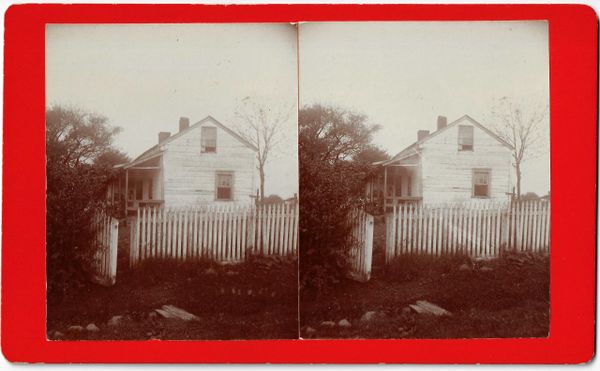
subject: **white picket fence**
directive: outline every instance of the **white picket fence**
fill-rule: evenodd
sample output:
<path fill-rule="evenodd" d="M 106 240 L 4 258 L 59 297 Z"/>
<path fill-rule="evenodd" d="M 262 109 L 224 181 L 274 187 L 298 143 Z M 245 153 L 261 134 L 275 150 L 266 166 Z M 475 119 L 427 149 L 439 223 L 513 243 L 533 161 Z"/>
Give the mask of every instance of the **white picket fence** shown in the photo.
<path fill-rule="evenodd" d="M 98 212 L 94 217 L 92 221 L 92 229 L 95 233 L 94 246 L 94 251 L 91 267 L 94 281 L 104 285 L 112 285 L 116 282 L 117 264 L 118 231 L 119 223 L 118 219 L 109 216 L 102 212 Z"/>
<path fill-rule="evenodd" d="M 504 250 L 543 252 L 549 252 L 550 224 L 550 203 L 545 201 L 530 201 L 500 204 L 496 203 L 464 205 L 420 205 L 406 204 L 395 207 L 393 212 L 386 215 L 386 263 L 397 256 L 405 254 L 428 254 L 437 255 L 462 253 L 473 257 L 496 257 Z"/>
<path fill-rule="evenodd" d="M 172 258 L 181 260 L 200 259 L 208 259 L 220 262 L 242 262 L 248 254 L 289 256 L 296 255 L 298 243 L 298 202 L 287 202 L 275 204 L 256 206 L 252 205 L 210 206 L 182 209 L 140 208 L 130 230 L 130 265 L 134 266 L 144 260 L 151 258 Z"/>
<path fill-rule="evenodd" d="M 352 245 L 349 256 L 350 266 L 349 276 L 354 279 L 363 282 L 370 280 L 372 263 L 373 247 L 373 242 L 374 220 L 373 216 L 361 210 L 355 210 L 350 217 L 352 224 Z"/>

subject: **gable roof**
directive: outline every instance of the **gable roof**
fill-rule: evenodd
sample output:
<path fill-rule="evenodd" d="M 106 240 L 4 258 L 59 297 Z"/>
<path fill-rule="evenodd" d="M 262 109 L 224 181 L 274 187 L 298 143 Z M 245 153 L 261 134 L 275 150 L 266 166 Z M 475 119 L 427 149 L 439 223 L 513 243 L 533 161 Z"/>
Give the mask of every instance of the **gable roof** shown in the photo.
<path fill-rule="evenodd" d="M 242 137 L 241 135 L 230 129 L 210 115 L 208 115 L 203 119 L 171 136 L 160 143 L 153 146 L 131 161 L 129 163 L 117 165 L 116 167 L 128 168 L 155 157 L 159 155 L 164 151 L 161 147 L 186 134 L 195 128 L 204 124 L 210 121 L 220 128 L 224 130 L 243 144 L 254 151 L 258 151 L 258 148 Z"/>
<path fill-rule="evenodd" d="M 401 160 L 419 153 L 418 149 L 420 145 L 426 142 L 433 137 L 436 136 L 466 120 L 475 126 L 476 126 L 498 141 L 504 146 L 512 150 L 512 146 L 490 130 L 468 115 L 463 115 L 463 116 L 440 129 L 435 131 L 419 141 L 413 143 L 398 153 L 389 160 L 386 161 L 380 164 L 385 166 L 386 165 Z"/>

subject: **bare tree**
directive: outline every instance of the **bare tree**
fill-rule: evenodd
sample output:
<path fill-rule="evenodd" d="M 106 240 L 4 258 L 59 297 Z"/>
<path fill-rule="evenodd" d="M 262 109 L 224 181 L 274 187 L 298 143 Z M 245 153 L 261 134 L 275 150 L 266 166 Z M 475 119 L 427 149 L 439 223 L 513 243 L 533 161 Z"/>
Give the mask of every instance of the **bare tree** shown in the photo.
<path fill-rule="evenodd" d="M 524 161 L 539 155 L 544 144 L 543 140 L 545 137 L 546 129 L 545 125 L 547 121 L 548 113 L 548 104 L 512 100 L 507 97 L 502 97 L 497 103 L 492 112 L 493 118 L 493 124 L 492 128 L 498 136 L 513 147 L 512 155 L 516 176 L 516 195 L 517 199 L 521 198 L 522 165 Z"/>
<path fill-rule="evenodd" d="M 291 110 L 286 110 L 268 105 L 248 97 L 241 100 L 236 109 L 235 113 L 238 123 L 236 127 L 239 134 L 258 149 L 257 154 L 257 168 L 259 173 L 260 185 L 260 191 L 259 196 L 261 200 L 265 198 L 265 166 L 274 148 L 284 137 L 282 127 L 289 118 Z"/>

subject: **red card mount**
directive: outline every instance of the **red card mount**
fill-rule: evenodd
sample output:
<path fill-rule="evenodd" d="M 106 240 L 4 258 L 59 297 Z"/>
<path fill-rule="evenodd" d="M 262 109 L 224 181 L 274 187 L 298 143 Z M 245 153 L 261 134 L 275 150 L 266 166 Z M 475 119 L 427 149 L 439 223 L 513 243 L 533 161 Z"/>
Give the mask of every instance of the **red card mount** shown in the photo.
<path fill-rule="evenodd" d="M 577 363 L 589 361 L 594 352 L 597 131 L 597 76 L 598 18 L 591 8 L 578 5 L 276 5 L 250 6 L 153 5 L 14 5 L 5 14 L 4 148 L 2 264 L 2 351 L 9 360 L 24 362 L 155 362 L 300 363 L 304 362 L 353 363 Z M 45 77 L 44 71 L 45 25 L 51 23 L 148 23 L 366 21 L 418 21 L 547 20 L 549 25 L 550 52 L 552 213 L 551 230 L 551 321 L 549 338 L 535 339 L 367 340 L 178 341 L 53 341 L 46 341 L 45 330 Z"/>

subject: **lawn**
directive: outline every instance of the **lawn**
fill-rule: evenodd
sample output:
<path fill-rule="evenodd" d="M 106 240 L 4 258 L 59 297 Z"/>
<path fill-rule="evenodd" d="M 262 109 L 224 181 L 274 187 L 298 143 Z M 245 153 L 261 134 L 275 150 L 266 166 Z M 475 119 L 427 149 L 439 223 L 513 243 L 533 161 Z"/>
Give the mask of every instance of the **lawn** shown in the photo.
<path fill-rule="evenodd" d="M 406 256 L 385 267 L 383 263 L 383 249 L 381 239 L 376 235 L 373 276 L 368 283 L 345 280 L 327 293 L 303 292 L 301 296 L 301 337 L 306 338 L 493 338 L 516 337 L 547 337 L 549 329 L 549 257 L 545 255 L 523 254 L 510 254 L 497 259 L 471 262 L 468 258 L 459 256 L 451 257 Z M 450 316 L 438 316 L 418 314 L 407 306 L 423 299 L 450 311 Z M 364 314 L 370 311 L 376 312 L 370 321 L 360 321 Z M 351 326 L 338 326 L 341 320 L 347 320 Z"/>
<path fill-rule="evenodd" d="M 47 309 L 47 335 L 49 339 L 61 340 L 94 339 L 108 340 L 131 339 L 286 339 L 297 338 L 298 328 L 297 299 L 297 264 L 295 260 L 272 258 L 257 258 L 238 265 L 220 265 L 208 262 L 180 263 L 172 261 L 147 261 L 137 270 L 119 272 L 116 284 L 110 288 L 91 284 L 81 289 L 78 294 L 58 302 L 49 299 Z M 154 311 L 164 305 L 173 305 L 199 317 L 198 321 L 187 321 L 163 318 Z M 68 330 L 72 325 L 85 327 L 94 323 L 98 331 Z M 121 316 L 119 324 L 112 326 L 107 323 L 115 316 Z"/>

